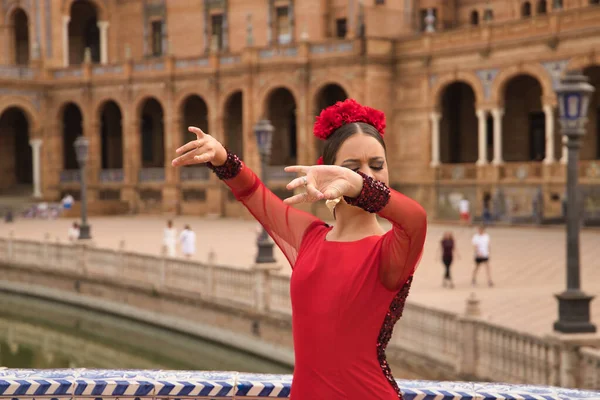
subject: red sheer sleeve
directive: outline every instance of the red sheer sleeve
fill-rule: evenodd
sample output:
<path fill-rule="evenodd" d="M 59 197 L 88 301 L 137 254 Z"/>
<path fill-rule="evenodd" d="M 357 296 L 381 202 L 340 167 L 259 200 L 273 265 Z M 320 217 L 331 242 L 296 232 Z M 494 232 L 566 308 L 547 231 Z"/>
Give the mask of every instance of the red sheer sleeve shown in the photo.
<path fill-rule="evenodd" d="M 347 203 L 360 207 L 371 213 L 376 213 L 392 223 L 392 229 L 383 236 L 381 255 L 381 264 L 379 273 L 382 283 L 389 289 L 399 289 L 415 271 L 423 249 L 426 233 L 427 224 L 425 211 L 417 202 L 389 188 L 381 182 L 377 181 L 361 172 L 357 173 L 363 177 L 363 187 L 358 197 L 354 198 L 344 197 Z"/>
<path fill-rule="evenodd" d="M 417 202 L 391 189 L 389 201 L 378 214 L 392 223 L 392 229 L 384 235 L 382 247 L 380 277 L 384 285 L 390 289 L 399 289 L 414 272 L 422 255 L 426 234 L 427 227 L 426 212 Z"/>
<path fill-rule="evenodd" d="M 229 186 L 236 197 L 264 227 L 284 254 L 293 268 L 304 234 L 313 223 L 320 222 L 318 218 L 309 213 L 294 208 L 286 204 L 267 188 L 260 180 L 253 171 L 246 166 L 235 155 L 230 155 L 225 165 L 218 167 L 211 167 L 222 180 Z"/>

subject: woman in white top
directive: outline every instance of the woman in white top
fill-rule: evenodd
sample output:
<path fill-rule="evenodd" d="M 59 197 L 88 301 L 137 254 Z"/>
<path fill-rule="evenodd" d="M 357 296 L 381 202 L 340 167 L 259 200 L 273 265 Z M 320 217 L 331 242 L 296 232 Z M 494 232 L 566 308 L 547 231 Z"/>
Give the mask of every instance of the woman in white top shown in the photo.
<path fill-rule="evenodd" d="M 475 286 L 476 284 L 476 279 L 479 268 L 481 264 L 485 264 L 488 280 L 488 284 L 491 288 L 493 285 L 489 263 L 490 253 L 490 238 L 489 234 L 485 232 L 485 227 L 481 226 L 476 234 L 473 236 L 472 243 L 474 247 L 475 255 L 474 259 L 475 263 L 475 267 L 473 272 L 472 281 L 472 285 Z"/>
<path fill-rule="evenodd" d="M 167 222 L 167 226 L 164 230 L 163 239 L 163 245 L 165 249 L 166 253 L 169 257 L 176 257 L 177 232 L 173 225 L 174 224 L 170 220 Z"/>
<path fill-rule="evenodd" d="M 195 253 L 196 235 L 191 229 L 189 225 L 186 225 L 184 230 L 181 232 L 179 240 L 180 240 L 182 252 L 186 258 L 190 258 Z"/>

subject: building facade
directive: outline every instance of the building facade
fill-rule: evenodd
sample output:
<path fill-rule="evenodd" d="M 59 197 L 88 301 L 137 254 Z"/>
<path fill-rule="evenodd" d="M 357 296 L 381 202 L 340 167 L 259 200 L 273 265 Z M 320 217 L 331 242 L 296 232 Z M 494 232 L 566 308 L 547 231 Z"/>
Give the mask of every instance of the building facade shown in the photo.
<path fill-rule="evenodd" d="M 244 212 L 218 181 L 202 167 L 171 168 L 175 148 L 192 138 L 186 127 L 195 124 L 224 142 L 253 168 L 260 167 L 252 126 L 261 118 L 268 118 L 275 128 L 272 158 L 267 174 L 273 190 L 282 196 L 287 178 L 281 166 L 293 163 L 315 163 L 321 148 L 312 135 L 312 123 L 322 108 L 349 97 L 384 111 L 388 117 L 387 139 L 391 184 L 425 205 L 431 215 L 446 218 L 455 216 L 457 201 L 464 197 L 470 198 L 476 215 L 486 203 L 496 216 L 517 220 L 559 217 L 564 196 L 565 158 L 557 118 L 555 86 L 566 70 L 581 69 L 597 89 L 590 105 L 588 130 L 581 153 L 580 176 L 587 217 L 600 214 L 600 6 L 596 0 L 453 0 L 13 0 L 3 0 L 0 7 L 0 189 L 5 192 L 30 184 L 34 197 L 54 202 L 67 193 L 78 195 L 80 173 L 72 143 L 81 134 L 90 139 L 90 157 L 87 168 L 90 208 L 96 213 L 160 211 L 233 216 Z"/>

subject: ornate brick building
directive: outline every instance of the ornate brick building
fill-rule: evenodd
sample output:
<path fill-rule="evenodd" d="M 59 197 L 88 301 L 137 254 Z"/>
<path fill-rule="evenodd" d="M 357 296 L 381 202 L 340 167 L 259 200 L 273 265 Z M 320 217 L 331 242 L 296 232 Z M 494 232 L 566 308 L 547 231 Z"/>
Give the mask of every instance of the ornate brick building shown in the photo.
<path fill-rule="evenodd" d="M 262 116 L 270 119 L 275 127 L 274 150 L 269 173 L 272 187 L 279 193 L 287 179 L 280 166 L 292 163 L 314 163 L 320 150 L 310 131 L 316 114 L 324 107 L 349 96 L 385 111 L 389 118 L 387 139 L 392 184 L 423 203 L 431 213 L 445 218 L 453 215 L 456 200 L 466 195 L 479 213 L 484 199 L 490 200 L 495 213 L 510 218 L 530 218 L 542 208 L 546 217 L 560 215 L 565 175 L 564 160 L 556 115 L 555 84 L 566 69 L 583 69 L 597 89 L 590 107 L 588 131 L 584 141 L 580 171 L 588 215 L 599 210 L 596 190 L 600 182 L 600 7 L 597 0 L 452 0 L 25 0 L 2 0 L 0 8 L 0 187 L 6 193 L 21 184 L 31 184 L 35 197 L 56 201 L 66 192 L 77 194 L 79 171 L 72 144 L 81 133 L 91 140 L 88 174 L 90 207 L 100 213 L 127 208 L 138 212 L 159 211 L 237 215 L 242 210 L 215 179 L 202 168 L 173 169 L 169 164 L 175 148 L 191 137 L 185 127 L 196 124 L 225 142 L 255 169 L 259 165 L 252 127 Z"/>

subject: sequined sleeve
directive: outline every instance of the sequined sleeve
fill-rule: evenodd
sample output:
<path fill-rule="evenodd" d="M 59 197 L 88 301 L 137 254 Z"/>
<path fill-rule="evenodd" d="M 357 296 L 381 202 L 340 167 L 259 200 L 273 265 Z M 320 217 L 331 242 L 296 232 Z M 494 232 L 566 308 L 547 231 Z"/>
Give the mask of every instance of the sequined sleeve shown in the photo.
<path fill-rule="evenodd" d="M 390 221 L 392 225 L 392 229 L 384 235 L 383 240 L 379 275 L 382 282 L 388 289 L 400 289 L 414 272 L 422 254 L 427 228 L 426 212 L 417 202 L 389 188 L 385 185 L 359 172 L 363 179 L 363 189 L 357 198 L 345 198 L 346 202 L 360 207 L 370 212 L 375 213 Z"/>
<path fill-rule="evenodd" d="M 232 191 L 235 196 L 264 227 L 284 254 L 293 268 L 295 263 L 300 245 L 305 233 L 312 224 L 321 221 L 311 214 L 297 209 L 286 204 L 267 188 L 250 168 L 249 168 L 235 155 L 228 153 L 227 162 L 222 166 L 215 167 L 209 164 L 208 167 L 212 169 L 215 173 Z"/>

